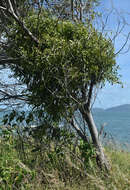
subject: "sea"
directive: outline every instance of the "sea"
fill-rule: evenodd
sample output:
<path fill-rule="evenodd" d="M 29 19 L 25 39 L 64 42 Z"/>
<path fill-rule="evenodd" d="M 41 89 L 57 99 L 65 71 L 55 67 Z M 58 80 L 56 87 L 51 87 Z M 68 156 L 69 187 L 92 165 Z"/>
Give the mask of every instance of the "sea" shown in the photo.
<path fill-rule="evenodd" d="M 119 144 L 124 144 L 124 146 L 127 145 L 129 149 L 130 147 L 130 112 L 125 111 L 121 112 L 109 111 L 94 111 L 93 114 L 95 122 L 99 130 L 100 130 L 101 126 L 104 126 L 104 134 L 108 134 L 106 135 L 113 140 L 113 141 L 121 143 Z"/>
<path fill-rule="evenodd" d="M 103 135 L 104 141 L 107 140 L 113 141 L 114 143 L 117 142 L 122 145 L 127 147 L 130 151 L 130 111 L 110 111 L 101 111 L 97 110 L 92 112 L 93 114 L 94 120 L 97 127 L 100 132 L 101 127 L 104 126 L 103 129 Z M 2 119 L 2 117 L 5 113 L 4 112 L 0 112 L 0 124 Z"/>

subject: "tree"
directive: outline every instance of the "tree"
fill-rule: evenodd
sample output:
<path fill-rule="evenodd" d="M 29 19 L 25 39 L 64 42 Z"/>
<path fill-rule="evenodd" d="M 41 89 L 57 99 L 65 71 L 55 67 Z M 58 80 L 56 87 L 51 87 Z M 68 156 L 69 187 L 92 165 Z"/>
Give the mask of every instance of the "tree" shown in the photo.
<path fill-rule="evenodd" d="M 118 83 L 118 76 L 117 71 L 118 67 L 116 66 L 114 48 L 111 39 L 104 37 L 103 34 L 97 31 L 92 24 L 78 22 L 64 21 L 56 17 L 52 18 L 46 9 L 41 8 L 40 15 L 37 9 L 32 9 L 22 20 L 13 8 L 11 1 L 8 0 L 6 5 L 2 3 L 0 7 L 2 15 L 11 16 L 11 27 L 8 25 L 8 31 L 4 30 L 3 37 L 5 39 L 4 44 L 6 47 L 6 52 L 9 57 L 13 58 L 12 63 L 10 67 L 14 73 L 14 76 L 19 78 L 19 80 L 27 85 L 27 92 L 29 92 L 28 99 L 29 104 L 41 110 L 51 116 L 52 120 L 60 122 L 65 118 L 78 133 L 83 140 L 87 140 L 82 132 L 76 125 L 74 116 L 76 111 L 80 112 L 88 127 L 92 138 L 92 141 L 97 151 L 97 159 L 100 165 L 108 168 L 108 164 L 98 137 L 98 132 L 91 112 L 91 108 L 93 101 L 95 87 L 102 88 L 106 81 L 113 83 Z"/>
<path fill-rule="evenodd" d="M 91 16 L 95 13 L 93 8 L 99 4 L 99 0 L 57 0 L 48 0 L 50 1 L 45 1 L 47 6 L 52 14 L 52 15 L 56 15 L 58 18 L 67 20 L 65 19 L 76 21 L 83 21 L 84 19 L 91 20 Z"/>
<path fill-rule="evenodd" d="M 1 55 L 0 64 L 1 65 L 5 67 L 8 67 L 8 65 L 14 64 L 19 60 L 16 58 L 8 57 L 5 53 L 8 47 L 8 46 L 12 47 L 13 42 L 11 41 L 6 42 L 6 37 L 10 35 L 10 33 L 12 30 L 12 23 L 14 26 L 15 22 L 24 30 L 25 34 L 26 35 L 30 37 L 30 39 L 38 45 L 39 43 L 38 37 L 35 36 L 38 35 L 38 23 L 40 18 L 40 14 L 43 12 L 43 8 L 47 12 L 53 16 L 55 15 L 58 19 L 65 19 L 81 21 L 84 17 L 83 16 L 84 14 L 86 18 L 88 18 L 90 13 L 90 18 L 91 16 L 90 12 L 94 9 L 92 9 L 98 1 L 96 0 L 90 0 L 86 1 L 78 0 L 63 0 L 57 1 L 51 0 L 47 1 L 39 0 L 31 0 L 33 1 L 25 0 L 20 1 L 10 0 L 1 0 L 0 5 L 0 23 L 1 29 L 0 27 L 1 32 L 0 43 L 1 50 L 2 50 L 0 54 Z M 29 31 L 24 22 L 24 19 L 30 16 L 30 11 L 31 11 L 37 15 L 37 33 L 36 35 Z M 9 90 L 7 93 L 7 84 L 4 88 L 6 91 L 1 91 L 1 101 L 12 99 L 20 98 L 21 100 L 22 95 L 20 94 L 13 93 Z M 25 100 L 25 92 L 23 100 Z M 3 87 L 5 85 L 2 85 L 2 89 Z M 81 12 L 81 8 L 82 10 L 82 15 Z"/>
<path fill-rule="evenodd" d="M 36 36 L 37 24 L 37 14 L 33 14 L 26 18 L 26 26 L 31 33 L 29 34 L 25 28 L 21 28 L 21 24 L 15 25 L 10 33 L 10 36 L 4 36 L 9 41 L 13 41 L 13 48 L 8 47 L 8 56 L 15 58 L 19 58 L 19 63 L 11 65 L 11 68 L 17 77 L 19 77 L 22 82 L 25 83 L 30 94 L 28 98 L 29 102 L 36 107 L 38 107 L 52 116 L 54 120 L 60 121 L 65 117 L 73 127 L 75 124 L 73 117 L 75 112 L 79 110 L 83 118 L 87 124 L 91 134 L 93 143 L 98 151 L 98 158 L 101 165 L 107 165 L 101 145 L 98 138 L 98 133 L 91 112 L 92 99 L 94 90 L 97 86 L 102 87 L 106 81 L 118 83 L 117 68 L 115 61 L 114 47 L 113 46 L 110 39 L 106 39 L 100 32 L 96 31 L 91 24 L 87 25 L 76 23 L 72 23 L 68 21 L 61 21 L 57 19 L 47 18 L 41 14 L 39 21 L 37 41 L 32 36 L 32 34 Z"/>

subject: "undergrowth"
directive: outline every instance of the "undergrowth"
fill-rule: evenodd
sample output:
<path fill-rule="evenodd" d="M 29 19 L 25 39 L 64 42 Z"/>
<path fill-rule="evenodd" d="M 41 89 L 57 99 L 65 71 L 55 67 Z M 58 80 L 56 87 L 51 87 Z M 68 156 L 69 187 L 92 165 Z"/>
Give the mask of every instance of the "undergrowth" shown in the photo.
<path fill-rule="evenodd" d="M 112 149 L 107 147 L 105 148 L 105 152 L 108 157 L 111 164 L 111 169 L 109 173 L 105 171 L 99 169 L 96 164 L 95 153 L 93 146 L 75 138 L 73 134 L 70 134 L 65 131 L 62 131 L 62 137 L 60 140 L 55 138 L 48 138 L 44 136 L 41 138 L 35 138 L 31 136 L 16 135 L 12 134 L 12 130 L 4 129 L 1 136 L 0 141 L 0 190 L 13 190 L 17 189 L 22 190 L 47 190 L 51 189 L 62 190 L 83 190 L 87 189 L 94 190 L 130 190 L 130 153 L 125 151 Z"/>

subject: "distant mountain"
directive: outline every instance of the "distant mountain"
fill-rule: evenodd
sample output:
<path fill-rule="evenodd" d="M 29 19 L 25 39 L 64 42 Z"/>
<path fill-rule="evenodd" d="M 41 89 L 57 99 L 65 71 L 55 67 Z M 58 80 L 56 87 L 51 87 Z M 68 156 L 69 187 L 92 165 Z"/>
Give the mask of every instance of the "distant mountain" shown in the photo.
<path fill-rule="evenodd" d="M 101 112 L 99 113 L 104 112 L 130 112 L 130 104 L 123 104 L 125 105 L 121 105 L 114 107 L 112 107 L 107 109 L 97 108 L 93 108 L 93 112 L 96 113 L 97 113 Z"/>
<path fill-rule="evenodd" d="M 104 112 L 105 110 L 101 108 L 93 108 L 92 111 L 97 113 L 98 112 Z"/>
<path fill-rule="evenodd" d="M 114 107 L 109 108 L 104 111 L 111 112 L 130 112 L 130 104 L 123 104 L 125 105 L 121 105 Z"/>

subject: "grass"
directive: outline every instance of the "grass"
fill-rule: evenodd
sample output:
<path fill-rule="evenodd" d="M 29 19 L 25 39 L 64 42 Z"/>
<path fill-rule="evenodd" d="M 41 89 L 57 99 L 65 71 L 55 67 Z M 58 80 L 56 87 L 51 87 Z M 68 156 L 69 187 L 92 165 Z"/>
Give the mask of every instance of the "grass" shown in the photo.
<path fill-rule="evenodd" d="M 89 160 L 87 166 L 85 162 L 85 157 L 83 157 L 78 147 L 74 148 L 71 143 L 61 145 L 60 143 L 55 147 L 56 141 L 51 142 L 46 138 L 41 141 L 36 140 L 32 138 L 28 139 L 19 138 L 13 137 L 10 133 L 6 133 L 0 140 L 0 190 L 13 190 L 17 189 L 22 190 L 62 190 L 130 190 L 130 152 L 119 150 L 113 149 L 109 147 L 105 147 L 105 152 L 111 164 L 111 169 L 109 173 L 99 170 L 96 164 L 95 158 L 92 154 Z"/>

